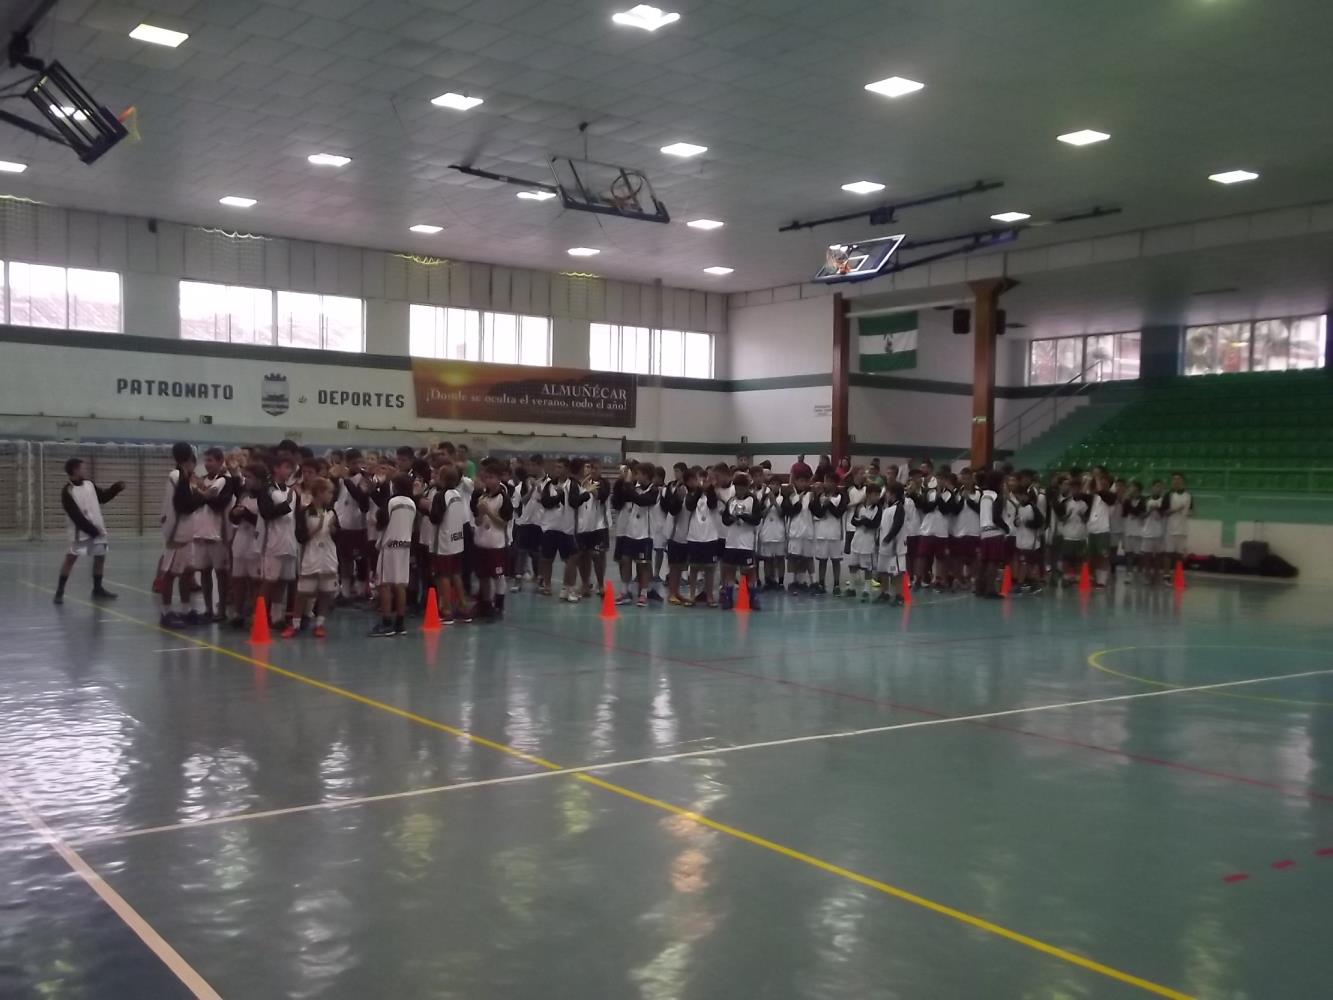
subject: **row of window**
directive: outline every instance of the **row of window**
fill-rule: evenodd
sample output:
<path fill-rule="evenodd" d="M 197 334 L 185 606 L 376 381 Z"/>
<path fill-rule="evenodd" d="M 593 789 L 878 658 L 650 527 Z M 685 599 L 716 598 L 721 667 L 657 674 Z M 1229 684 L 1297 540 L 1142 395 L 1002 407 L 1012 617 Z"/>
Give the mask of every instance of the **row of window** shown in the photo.
<path fill-rule="evenodd" d="M 0 262 L 4 278 L 4 323 L 43 328 L 88 330 L 96 332 L 120 332 L 122 328 L 121 285 L 119 274 L 115 272 L 14 262 Z"/>
<path fill-rule="evenodd" d="M 1282 371 L 1325 367 L 1327 316 L 1313 316 L 1187 327 L 1182 334 L 1182 369 L 1185 376 L 1260 371 Z M 1034 340 L 1029 343 L 1027 372 L 1029 385 L 1058 385 L 1073 382 L 1099 382 L 1138 378 L 1140 371 L 1141 333 L 1133 332 Z"/>

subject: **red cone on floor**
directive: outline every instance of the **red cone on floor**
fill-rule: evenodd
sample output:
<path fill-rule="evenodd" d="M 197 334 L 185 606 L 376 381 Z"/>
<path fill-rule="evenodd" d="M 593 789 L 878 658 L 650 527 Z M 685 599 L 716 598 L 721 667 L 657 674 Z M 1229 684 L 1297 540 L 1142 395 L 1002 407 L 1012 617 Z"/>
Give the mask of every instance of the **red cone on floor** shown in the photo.
<path fill-rule="evenodd" d="M 271 641 L 268 611 L 265 600 L 261 595 L 256 600 L 249 641 L 253 644 L 267 644 Z"/>
<path fill-rule="evenodd" d="M 748 584 L 748 580 L 745 575 L 741 575 L 739 581 L 739 589 L 734 608 L 735 612 L 742 613 L 751 611 L 750 594 Z"/>
<path fill-rule="evenodd" d="M 901 593 L 904 607 L 910 607 L 912 603 L 912 595 L 910 583 L 909 574 L 903 573 L 901 577 Z"/>
<path fill-rule="evenodd" d="M 999 592 L 1002 597 L 1008 598 L 1011 594 L 1013 583 L 1012 569 L 1009 565 L 1005 565 L 1003 572 Z"/>
<path fill-rule="evenodd" d="M 433 587 L 428 590 L 425 612 L 421 627 L 422 631 L 439 631 L 442 626 L 439 610 L 436 589 Z"/>
<path fill-rule="evenodd" d="M 1173 589 L 1178 592 L 1183 591 L 1186 587 L 1183 561 L 1177 560 L 1175 564 L 1173 579 Z"/>
<path fill-rule="evenodd" d="M 1092 589 L 1091 577 L 1088 563 L 1084 562 L 1081 567 L 1078 583 L 1078 591 L 1081 593 L 1089 593 Z"/>
<path fill-rule="evenodd" d="M 604 620 L 614 620 L 618 618 L 618 614 L 615 602 L 614 590 L 611 582 L 607 580 L 604 585 L 603 601 L 600 616 Z"/>

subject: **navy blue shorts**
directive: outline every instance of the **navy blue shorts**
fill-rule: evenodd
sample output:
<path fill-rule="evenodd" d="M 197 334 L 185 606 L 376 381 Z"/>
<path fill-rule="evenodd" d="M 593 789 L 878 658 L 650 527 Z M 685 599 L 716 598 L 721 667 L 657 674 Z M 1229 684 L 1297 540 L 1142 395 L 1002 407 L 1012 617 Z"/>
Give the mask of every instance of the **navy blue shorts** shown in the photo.
<path fill-rule="evenodd" d="M 690 561 L 690 552 L 688 543 L 669 540 L 667 547 L 668 564 L 675 567 L 683 567 L 688 565 Z"/>
<path fill-rule="evenodd" d="M 708 541 L 704 542 L 688 542 L 689 564 L 696 566 L 715 565 L 719 558 L 719 542 Z"/>
<path fill-rule="evenodd" d="M 541 550 L 542 537 L 543 531 L 539 524 L 526 523 L 515 526 L 514 531 L 514 543 L 517 548 L 523 551 L 536 553 Z"/>
<path fill-rule="evenodd" d="M 607 545 L 607 533 L 605 529 L 577 533 L 577 544 L 580 551 L 589 552 L 596 554 L 606 551 Z"/>
<path fill-rule="evenodd" d="M 722 561 L 724 565 L 741 568 L 752 568 L 755 564 L 755 552 L 751 549 L 725 548 L 722 557 Z"/>
<path fill-rule="evenodd" d="M 616 549 L 615 556 L 616 560 L 649 561 L 652 557 L 652 538 L 636 539 L 622 536 L 616 539 Z"/>
<path fill-rule="evenodd" d="M 542 532 L 541 547 L 541 555 L 543 559 L 552 560 L 558 555 L 563 560 L 568 560 L 573 556 L 576 550 L 576 541 L 574 536 L 568 533 L 557 531 L 548 530 Z"/>

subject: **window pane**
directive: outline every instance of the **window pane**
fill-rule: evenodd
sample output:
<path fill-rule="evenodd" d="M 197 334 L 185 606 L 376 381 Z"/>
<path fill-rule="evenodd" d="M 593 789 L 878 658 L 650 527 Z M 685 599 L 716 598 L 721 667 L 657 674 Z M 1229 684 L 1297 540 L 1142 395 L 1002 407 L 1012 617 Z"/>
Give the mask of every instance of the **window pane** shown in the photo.
<path fill-rule="evenodd" d="M 213 341 L 226 339 L 226 290 L 224 286 L 209 283 L 182 281 L 180 285 L 180 306 L 181 338 L 186 339 Z"/>
<path fill-rule="evenodd" d="M 1187 328 L 1185 339 L 1184 371 L 1186 375 L 1198 375 L 1214 373 L 1218 370 L 1217 359 L 1217 328 L 1210 326 Z"/>
<path fill-rule="evenodd" d="M 67 271 L 70 328 L 105 332 L 120 332 L 122 325 L 120 275 L 114 272 L 78 269 L 71 268 Z"/>
<path fill-rule="evenodd" d="M 1055 383 L 1057 354 L 1055 340 L 1033 340 L 1030 345 L 1028 372 L 1028 384 L 1033 385 L 1047 385 Z"/>
<path fill-rule="evenodd" d="M 590 369 L 603 371 L 616 370 L 612 358 L 619 352 L 613 349 L 613 341 L 618 338 L 616 332 L 609 324 L 590 324 L 589 356 Z"/>
<path fill-rule="evenodd" d="M 1083 354 L 1083 337 L 1072 337 L 1056 340 L 1056 382 L 1061 384 L 1077 379 L 1084 368 Z"/>
<path fill-rule="evenodd" d="M 1245 372 L 1250 370 L 1250 342 L 1251 326 L 1248 322 L 1238 324 L 1226 324 L 1217 326 L 1218 356 L 1221 371 L 1225 373 Z"/>
<path fill-rule="evenodd" d="M 364 301 L 359 298 L 325 295 L 321 304 L 324 325 L 323 348 L 330 350 L 362 353 L 365 349 Z"/>
<path fill-rule="evenodd" d="M 510 314 L 486 313 L 490 325 L 489 348 L 484 359 L 496 363 L 515 364 L 518 360 L 518 318 Z"/>
<path fill-rule="evenodd" d="M 713 378 L 713 347 L 714 339 L 711 334 L 690 332 L 685 334 L 685 355 L 684 376 L 694 378 Z"/>
<path fill-rule="evenodd" d="M 1114 370 L 1115 340 L 1114 334 L 1086 337 L 1086 355 L 1084 381 L 1091 382 L 1099 382 L 1110 381 L 1115 377 Z"/>
<path fill-rule="evenodd" d="M 1289 358 L 1290 324 L 1285 320 L 1268 320 L 1254 323 L 1253 342 L 1253 368 L 1257 371 L 1279 371 L 1288 369 Z"/>
<path fill-rule="evenodd" d="M 1289 364 L 1292 369 L 1324 368 L 1326 353 L 1326 316 L 1321 316 L 1297 319 L 1291 322 L 1290 331 Z"/>
<path fill-rule="evenodd" d="M 1137 379 L 1140 373 L 1141 355 L 1141 332 L 1119 334 L 1115 335 L 1115 373 L 1113 377 L 1117 379 Z"/>
<path fill-rule="evenodd" d="M 648 375 L 651 371 L 651 329 L 639 327 L 624 327 L 622 335 L 622 363 L 619 370 Z"/>
<path fill-rule="evenodd" d="M 440 335 L 440 327 L 443 317 L 443 310 L 435 307 L 412 304 L 409 309 L 409 354 L 416 357 L 435 358 L 443 357 L 443 341 Z"/>
<path fill-rule="evenodd" d="M 303 293 L 277 292 L 277 305 L 278 309 L 276 342 L 279 346 L 317 349 L 321 346 L 320 329 L 320 295 Z"/>
<path fill-rule="evenodd" d="M 273 294 L 270 290 L 233 286 L 227 286 L 226 293 L 229 326 L 227 339 L 232 343 L 272 345 L 274 341 L 273 320 Z"/>
<path fill-rule="evenodd" d="M 684 333 L 680 331 L 662 330 L 659 334 L 659 365 L 657 373 L 666 376 L 684 376 Z"/>
<path fill-rule="evenodd" d="M 50 328 L 68 328 L 65 269 L 61 267 L 10 262 L 9 270 L 10 322 L 17 325 Z"/>
<path fill-rule="evenodd" d="M 543 317 L 522 316 L 520 320 L 520 332 L 521 338 L 519 363 L 527 365 L 550 366 L 553 320 Z"/>

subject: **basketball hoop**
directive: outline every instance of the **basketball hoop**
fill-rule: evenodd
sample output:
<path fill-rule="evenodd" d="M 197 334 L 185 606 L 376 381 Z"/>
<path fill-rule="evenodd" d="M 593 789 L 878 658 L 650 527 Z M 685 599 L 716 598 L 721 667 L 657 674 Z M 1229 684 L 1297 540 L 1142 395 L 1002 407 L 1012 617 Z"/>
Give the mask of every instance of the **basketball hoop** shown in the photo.
<path fill-rule="evenodd" d="M 829 271 L 834 274 L 847 274 L 850 268 L 848 247 L 839 245 L 829 246 L 826 255 L 826 264 Z"/>
<path fill-rule="evenodd" d="M 643 187 L 644 181 L 643 175 L 623 170 L 612 181 L 609 191 L 609 200 L 617 209 L 626 210 L 641 211 L 641 206 L 638 196 Z"/>

